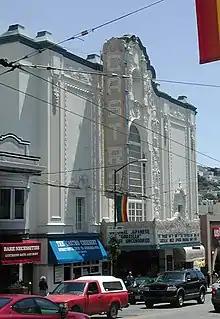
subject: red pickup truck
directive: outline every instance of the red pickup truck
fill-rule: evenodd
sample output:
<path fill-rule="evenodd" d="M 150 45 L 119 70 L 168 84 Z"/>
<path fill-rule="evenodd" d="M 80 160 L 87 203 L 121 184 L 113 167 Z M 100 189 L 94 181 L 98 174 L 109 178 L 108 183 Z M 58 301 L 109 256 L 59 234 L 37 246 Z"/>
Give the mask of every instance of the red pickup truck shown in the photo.
<path fill-rule="evenodd" d="M 62 304 L 70 310 L 85 313 L 89 315 L 106 313 L 108 318 L 114 319 L 118 316 L 118 311 L 128 306 L 128 292 L 123 281 L 120 279 L 113 276 L 83 276 L 76 280 L 64 281 L 59 284 L 50 295 L 45 297 L 58 304 Z"/>

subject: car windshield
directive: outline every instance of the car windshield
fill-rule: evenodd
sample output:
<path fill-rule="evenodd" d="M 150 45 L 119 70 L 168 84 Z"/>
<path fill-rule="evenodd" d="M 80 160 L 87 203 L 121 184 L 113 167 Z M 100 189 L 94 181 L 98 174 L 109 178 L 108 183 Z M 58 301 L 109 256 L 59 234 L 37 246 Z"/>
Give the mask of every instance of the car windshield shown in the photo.
<path fill-rule="evenodd" d="M 62 282 L 53 290 L 52 294 L 72 294 L 79 295 L 83 294 L 83 293 L 85 289 L 86 283 L 84 282 Z"/>
<path fill-rule="evenodd" d="M 0 309 L 1 309 L 11 301 L 11 298 L 8 298 L 0 297 Z"/>
<path fill-rule="evenodd" d="M 134 286 L 134 287 L 142 285 L 146 280 L 146 278 L 135 278 L 134 282 L 133 282 L 132 286 Z"/>
<path fill-rule="evenodd" d="M 161 282 L 178 281 L 183 281 L 184 279 L 184 273 L 182 272 L 166 272 L 161 274 L 157 277 L 156 282 Z"/>

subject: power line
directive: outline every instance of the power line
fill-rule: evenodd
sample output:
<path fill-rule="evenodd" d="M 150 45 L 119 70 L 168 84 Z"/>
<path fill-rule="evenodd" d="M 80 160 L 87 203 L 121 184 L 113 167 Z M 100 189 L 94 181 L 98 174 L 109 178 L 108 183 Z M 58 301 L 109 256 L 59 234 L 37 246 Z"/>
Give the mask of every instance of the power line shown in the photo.
<path fill-rule="evenodd" d="M 135 10 L 129 12 L 116 18 L 110 20 L 96 26 L 92 28 L 81 31 L 72 36 L 65 39 L 57 43 L 55 43 L 48 47 L 46 48 L 40 49 L 39 48 L 37 52 L 35 51 L 24 56 L 12 62 L 15 63 L 16 63 L 20 61 L 20 60 L 27 59 L 31 57 L 35 56 L 45 51 L 46 50 L 51 49 L 59 45 L 72 40 L 79 39 L 102 28 L 121 20 L 135 14 L 145 10 L 158 4 L 164 2 L 164 0 L 159 0 L 150 4 Z"/>
<path fill-rule="evenodd" d="M 114 112 L 115 111 L 109 110 L 109 109 L 98 104 L 86 98 L 68 90 L 63 88 L 55 83 L 44 78 L 29 71 L 25 70 L 22 70 L 54 86 L 58 87 L 58 88 L 67 92 L 71 93 L 71 94 L 81 98 L 86 101 L 98 107 L 111 113 L 128 121 L 129 119 L 124 116 Z M 138 123 L 135 123 L 135 125 L 144 129 L 160 136 L 167 139 L 168 141 L 173 142 L 184 147 L 185 149 L 190 150 L 191 150 L 191 147 L 189 146 L 184 145 L 184 144 L 173 139 L 159 132 L 156 132 L 152 129 L 144 126 Z M 220 163 L 220 160 L 217 159 L 202 152 L 195 150 L 196 153 L 210 159 L 219 163 Z M 119 132 L 122 133 L 119 130 L 114 130 Z M 131 133 L 134 135 L 135 135 L 135 133 Z M 166 149 L 162 148 L 160 148 L 164 150 Z M 178 156 L 177 154 L 174 155 Z"/>
<path fill-rule="evenodd" d="M 0 85 L 1 85 L 17 92 L 19 92 L 25 94 L 25 95 L 40 101 L 48 105 L 56 106 L 51 102 L 47 101 L 41 98 L 35 96 L 31 94 L 18 89 L 6 84 L 2 83 L 0 83 Z M 81 115 L 75 112 L 65 108 L 66 107 L 57 106 L 58 108 L 63 110 L 69 113 L 88 120 L 89 121 L 94 122 L 92 123 L 100 124 L 99 122 Z M 170 151 L 159 146 L 158 145 L 158 149 L 160 149 L 170 153 L 184 159 L 187 159 L 187 157 Z M 113 128 L 103 123 L 101 123 L 103 126 L 108 128 L 112 130 L 114 130 Z M 142 142 L 149 145 L 154 145 L 151 143 L 147 142 L 143 140 L 140 141 Z M 190 159 L 191 162 L 202 165 L 202 164 L 194 160 Z M 118 130 L 117 131 L 126 136 L 128 135 Z"/>

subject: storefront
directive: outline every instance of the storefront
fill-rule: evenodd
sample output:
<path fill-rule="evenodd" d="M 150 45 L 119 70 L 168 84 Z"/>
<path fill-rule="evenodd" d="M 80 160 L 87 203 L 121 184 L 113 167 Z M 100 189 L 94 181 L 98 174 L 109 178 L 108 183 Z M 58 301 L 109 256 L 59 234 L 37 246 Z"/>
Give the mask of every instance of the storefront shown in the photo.
<path fill-rule="evenodd" d="M 160 271 L 194 267 L 199 268 L 204 267 L 205 263 L 205 249 L 200 243 L 200 224 L 199 220 L 190 221 L 179 218 L 165 221 L 155 221 L 157 243 L 160 250 Z"/>
<path fill-rule="evenodd" d="M 72 280 L 84 275 L 98 275 L 103 273 L 102 267 L 104 262 L 106 262 L 108 258 L 107 253 L 97 235 L 98 234 L 88 234 L 84 236 L 76 235 L 62 237 L 58 236 L 49 238 L 42 241 L 44 252 L 43 263 L 35 267 L 35 288 L 38 284 L 39 278 L 43 275 L 47 277 L 47 279 L 49 290 L 53 290 L 60 281 L 67 280 Z"/>
<path fill-rule="evenodd" d="M 202 244 L 203 244 L 206 250 L 206 272 L 208 271 L 211 273 L 215 272 L 219 273 L 220 271 L 220 217 L 219 213 L 213 213 L 211 214 L 201 215 L 200 217 L 201 233 Z"/>
<path fill-rule="evenodd" d="M 112 223 L 107 223 L 103 222 L 101 231 L 104 244 L 109 250 L 110 240 L 112 238 L 117 238 L 117 241 L 120 248 L 120 252 L 115 266 L 114 273 L 122 278 L 127 276 L 129 271 L 133 271 L 132 272 L 134 276 L 143 275 L 147 275 L 152 276 L 156 275 L 157 271 L 159 252 L 155 244 L 154 223 L 152 222 L 140 222 L 118 223 L 117 227 L 115 228 Z"/>
<path fill-rule="evenodd" d="M 29 283 L 33 283 L 33 264 L 39 263 L 41 258 L 41 245 L 39 242 L 31 240 L 24 240 L 20 242 L 0 243 L 0 291 L 3 292 L 15 289 L 15 287 L 19 288 L 18 282 L 23 282 L 23 287 L 28 287 L 31 291 L 32 287 Z"/>

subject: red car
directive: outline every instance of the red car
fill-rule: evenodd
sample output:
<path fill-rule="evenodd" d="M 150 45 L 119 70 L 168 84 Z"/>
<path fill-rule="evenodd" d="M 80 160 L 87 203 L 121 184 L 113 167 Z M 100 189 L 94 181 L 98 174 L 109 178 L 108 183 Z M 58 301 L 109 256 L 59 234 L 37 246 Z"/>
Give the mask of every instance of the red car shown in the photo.
<path fill-rule="evenodd" d="M 0 294 L 0 319 L 26 319 L 24 318 L 31 319 L 65 319 L 63 318 L 70 319 L 89 319 L 88 315 L 80 313 L 69 312 L 65 307 L 61 307 L 53 302 L 42 297 L 32 295 Z"/>

